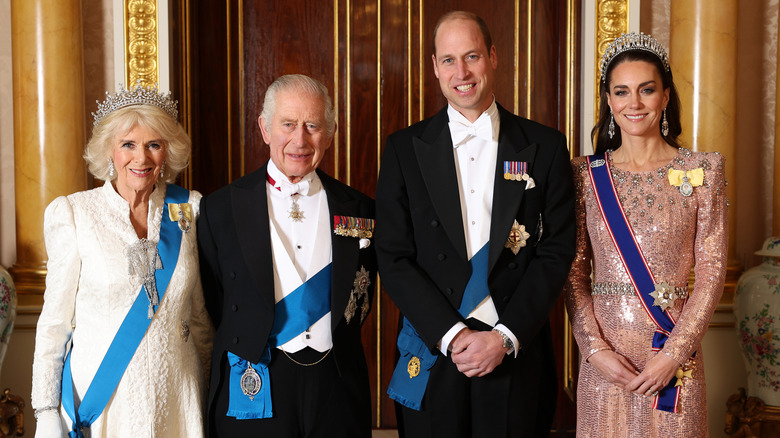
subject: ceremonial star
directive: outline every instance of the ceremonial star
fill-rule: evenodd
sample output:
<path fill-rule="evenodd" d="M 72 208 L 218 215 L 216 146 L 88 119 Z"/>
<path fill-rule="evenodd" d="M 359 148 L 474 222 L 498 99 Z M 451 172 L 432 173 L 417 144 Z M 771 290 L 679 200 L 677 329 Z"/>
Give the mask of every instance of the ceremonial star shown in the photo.
<path fill-rule="evenodd" d="M 524 247 L 526 246 L 526 242 L 530 235 L 526 230 L 524 225 L 521 225 L 515 220 L 509 235 L 505 244 L 505 247 L 510 249 L 515 255 L 519 252 L 520 248 Z"/>
<path fill-rule="evenodd" d="M 655 299 L 653 305 L 661 307 L 661 311 L 665 311 L 669 308 L 673 307 L 675 301 L 677 296 L 673 289 L 668 282 L 663 282 L 655 285 L 655 290 L 649 294 Z"/>

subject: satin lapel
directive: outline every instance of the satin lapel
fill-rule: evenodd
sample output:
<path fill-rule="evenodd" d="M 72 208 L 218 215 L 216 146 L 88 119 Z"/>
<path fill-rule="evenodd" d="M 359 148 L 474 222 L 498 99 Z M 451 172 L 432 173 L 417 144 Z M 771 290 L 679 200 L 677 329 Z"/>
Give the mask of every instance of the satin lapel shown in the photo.
<path fill-rule="evenodd" d="M 275 303 L 274 294 L 272 256 L 270 237 L 270 230 L 265 181 L 266 165 L 257 170 L 258 174 L 262 174 L 262 178 L 258 178 L 255 185 L 247 186 L 231 185 L 232 207 L 235 225 L 240 247 L 246 264 L 257 289 L 272 309 Z"/>
<path fill-rule="evenodd" d="M 488 266 L 488 273 L 492 270 L 499 257 L 516 218 L 525 193 L 526 181 L 505 180 L 503 176 L 503 167 L 504 161 L 520 161 L 528 163 L 528 172 L 533 177 L 533 163 L 538 145 L 529 143 L 524 131 L 519 125 L 515 116 L 499 107 L 501 118 L 497 159 L 495 174 L 490 235 L 490 244 Z"/>
<path fill-rule="evenodd" d="M 359 255 L 359 239 L 350 237 L 339 236 L 331 232 L 330 235 L 332 247 L 331 322 L 333 331 L 344 316 L 344 311 L 347 305 L 356 273 Z M 333 179 L 318 170 L 327 198 L 330 224 L 329 230 L 333 230 L 333 215 L 348 216 L 359 216 L 358 200 L 349 198 Z"/>
<path fill-rule="evenodd" d="M 445 110 L 439 112 L 430 123 L 421 137 L 413 137 L 413 145 L 420 169 L 422 175 L 432 203 L 439 219 L 453 246 L 464 261 L 468 260 L 466 252 L 465 234 L 463 228 L 457 176 L 451 136 L 447 125 L 448 119 Z"/>

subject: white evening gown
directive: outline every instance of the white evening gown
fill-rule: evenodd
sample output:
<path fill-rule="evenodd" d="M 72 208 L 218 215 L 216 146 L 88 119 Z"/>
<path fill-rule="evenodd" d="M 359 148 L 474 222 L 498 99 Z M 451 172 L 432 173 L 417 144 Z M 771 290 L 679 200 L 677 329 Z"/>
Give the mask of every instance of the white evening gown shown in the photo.
<path fill-rule="evenodd" d="M 63 363 L 71 338 L 73 347 L 71 361 L 74 389 L 77 400 L 83 397 L 128 310 L 138 295 L 142 284 L 142 277 L 130 275 L 125 249 L 138 240 L 129 218 L 129 204 L 118 194 L 109 182 L 102 187 L 57 198 L 47 207 L 44 218 L 44 236 L 49 259 L 44 304 L 37 327 L 32 386 L 32 407 L 38 409 L 60 405 L 60 391 Z M 89 437 L 202 437 L 206 390 L 205 377 L 210 358 L 212 328 L 205 309 L 199 271 L 195 222 L 199 211 L 200 193 L 193 191 L 188 196 L 194 215 L 191 229 L 183 235 L 178 261 L 165 295 L 146 333 L 107 406 L 85 435 Z M 147 238 L 156 245 L 159 239 L 161 221 L 170 219 L 162 216 L 166 185 L 159 182 L 150 199 Z M 70 430 L 71 420 L 60 406 L 60 415 L 65 434 Z"/>

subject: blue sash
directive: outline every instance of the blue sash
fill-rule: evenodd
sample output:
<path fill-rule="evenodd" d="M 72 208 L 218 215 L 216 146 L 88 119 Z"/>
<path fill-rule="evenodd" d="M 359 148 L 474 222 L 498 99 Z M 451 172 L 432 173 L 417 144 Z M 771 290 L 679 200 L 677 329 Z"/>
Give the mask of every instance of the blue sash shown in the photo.
<path fill-rule="evenodd" d="M 402 405 L 415 410 L 421 410 L 421 405 L 430 375 L 430 371 L 439 355 L 430 351 L 424 343 L 410 322 L 404 317 L 403 326 L 399 334 L 397 344 L 400 355 L 387 391 L 389 397 Z M 464 291 L 464 295 L 458 311 L 464 319 L 489 295 L 487 280 L 488 256 L 489 241 L 469 261 L 472 273 Z"/>
<path fill-rule="evenodd" d="M 650 295 L 655 289 L 656 282 L 632 229 L 625 215 L 612 180 L 608 162 L 603 155 L 594 155 L 588 157 L 589 164 L 588 168 L 591 181 L 599 208 L 608 231 L 643 307 L 656 326 L 652 344 L 654 351 L 660 351 L 663 347 L 675 324 L 674 319 L 668 311 L 662 311 L 660 307 L 653 305 L 655 299 Z M 677 412 L 677 404 L 681 386 L 675 386 L 675 377 L 663 388 L 655 398 L 654 407 L 659 410 L 670 412 Z"/>
<path fill-rule="evenodd" d="M 273 414 L 271 394 L 269 365 L 271 358 L 271 349 L 283 345 L 299 335 L 327 314 L 330 310 L 331 282 L 332 275 L 331 262 L 307 281 L 276 303 L 274 321 L 265 351 L 258 363 L 252 363 L 252 367 L 259 375 L 261 384 L 259 392 L 252 397 L 245 395 L 241 387 L 241 378 L 247 370 L 249 362 L 230 352 L 226 353 L 231 367 L 229 387 L 229 403 L 227 415 L 239 419 L 252 419 L 271 418 Z"/>
<path fill-rule="evenodd" d="M 152 320 L 147 317 L 149 302 L 143 285 L 136 299 L 117 332 L 76 412 L 75 405 L 69 352 L 64 363 L 61 394 L 63 407 L 74 424 L 69 434 L 69 438 L 83 438 L 82 428 L 88 428 L 102 413 L 115 390 Z M 186 203 L 189 198 L 189 191 L 171 183 L 167 187 L 160 231 L 160 238 L 157 249 L 164 268 L 155 272 L 155 277 L 161 304 L 179 257 L 182 235 L 176 222 L 168 220 L 168 204 Z"/>

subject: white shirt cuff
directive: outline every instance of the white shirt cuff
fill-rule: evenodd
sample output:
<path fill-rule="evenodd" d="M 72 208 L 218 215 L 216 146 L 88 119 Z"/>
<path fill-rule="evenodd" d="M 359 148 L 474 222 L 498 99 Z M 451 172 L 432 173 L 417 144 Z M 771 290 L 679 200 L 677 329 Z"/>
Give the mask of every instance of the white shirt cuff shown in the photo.
<path fill-rule="evenodd" d="M 439 346 L 440 351 L 446 356 L 448 355 L 448 349 L 449 345 L 455 336 L 463 329 L 468 327 L 463 322 L 459 321 L 453 327 L 447 331 L 440 341 Z"/>

